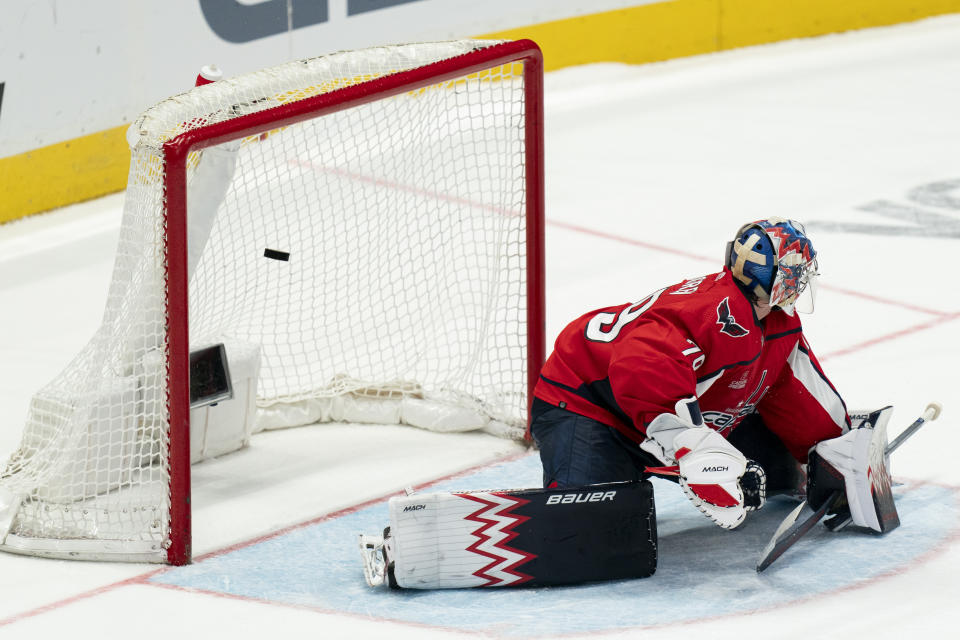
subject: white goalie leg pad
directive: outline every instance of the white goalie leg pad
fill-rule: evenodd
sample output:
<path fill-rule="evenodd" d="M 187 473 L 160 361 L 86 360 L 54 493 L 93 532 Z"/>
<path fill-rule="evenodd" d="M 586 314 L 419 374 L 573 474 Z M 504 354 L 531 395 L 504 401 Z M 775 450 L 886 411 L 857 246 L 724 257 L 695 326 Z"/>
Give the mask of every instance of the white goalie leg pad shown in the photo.
<path fill-rule="evenodd" d="M 511 530 L 520 520 L 509 512 L 520 502 L 506 494 L 490 492 L 471 492 L 462 494 L 448 493 L 415 494 L 391 498 L 389 504 L 391 531 L 391 549 L 390 560 L 393 564 L 393 574 L 398 587 L 420 589 L 455 588 L 489 586 L 508 586 L 522 581 L 526 577 L 511 568 L 526 560 L 526 556 L 510 548 Z"/>
<path fill-rule="evenodd" d="M 675 438 L 681 485 L 687 496 L 701 512 L 708 516 L 720 527 L 730 529 L 739 526 L 745 518 L 744 496 L 740 481 L 746 469 L 747 462 L 743 454 L 718 433 L 707 427 L 689 429 Z"/>
<path fill-rule="evenodd" d="M 362 536 L 360 541 L 365 576 L 371 587 L 386 582 L 392 587 L 423 589 L 482 587 L 550 586 L 607 580 L 649 577 L 656 571 L 657 537 L 652 483 L 647 480 L 596 484 L 583 487 L 413 494 L 389 500 L 390 522 L 382 537 Z"/>
<path fill-rule="evenodd" d="M 854 525 L 869 528 L 879 532 L 886 530 L 879 520 L 881 516 L 878 512 L 884 502 L 891 502 L 892 498 L 882 494 L 889 493 L 891 483 L 885 454 L 886 442 L 886 423 L 889 418 L 888 412 L 876 425 L 852 430 L 842 436 L 818 443 L 815 448 L 817 454 L 842 474 L 851 520 Z"/>

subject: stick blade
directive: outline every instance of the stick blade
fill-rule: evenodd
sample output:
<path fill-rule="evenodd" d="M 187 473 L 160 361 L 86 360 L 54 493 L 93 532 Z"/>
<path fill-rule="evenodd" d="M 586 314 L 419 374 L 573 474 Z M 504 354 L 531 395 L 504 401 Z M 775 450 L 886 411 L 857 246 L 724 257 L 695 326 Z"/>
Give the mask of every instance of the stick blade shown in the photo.
<path fill-rule="evenodd" d="M 756 569 L 758 573 L 763 571 L 767 568 L 821 520 L 840 493 L 835 491 L 823 504 L 820 508 L 815 511 L 804 501 L 783 520 L 760 555 Z"/>

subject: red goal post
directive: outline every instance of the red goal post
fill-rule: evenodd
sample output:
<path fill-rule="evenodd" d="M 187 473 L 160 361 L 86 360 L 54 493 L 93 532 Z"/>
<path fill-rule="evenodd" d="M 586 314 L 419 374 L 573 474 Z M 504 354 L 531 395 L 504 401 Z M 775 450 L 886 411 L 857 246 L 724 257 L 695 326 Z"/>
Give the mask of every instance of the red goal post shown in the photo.
<path fill-rule="evenodd" d="M 170 378 L 170 404 L 171 544 L 168 550 L 168 562 L 175 565 L 189 563 L 191 556 L 189 413 L 189 346 L 186 259 L 186 165 L 191 152 L 327 114 L 515 62 L 522 62 L 527 111 L 526 118 L 527 208 L 528 327 L 532 331 L 540 327 L 539 336 L 530 335 L 528 339 L 528 389 L 532 391 L 545 358 L 543 262 L 543 225 L 544 213 L 542 55 L 536 44 L 527 39 L 497 45 L 414 69 L 382 77 L 296 102 L 188 131 L 164 144 L 168 242 L 167 267 L 170 286 L 168 334 Z"/>
<path fill-rule="evenodd" d="M 369 347 L 374 364 L 391 377 L 382 384 L 362 374 L 351 388 L 343 387 L 340 369 L 318 373 L 323 382 L 297 379 L 270 398 L 256 397 L 257 412 L 287 403 L 340 421 L 342 414 L 314 405 L 337 393 L 430 401 L 435 396 L 521 433 L 545 351 L 543 221 L 544 217 L 542 56 L 535 42 L 468 41 L 378 48 L 299 62 L 307 65 L 362 56 L 360 71 L 273 90 L 268 100 L 231 97 L 213 106 L 214 92 L 243 86 L 246 76 L 208 85 L 163 102 L 144 115 L 166 111 L 181 119 L 153 156 L 132 160 L 127 199 L 163 208 L 156 228 L 127 220 L 146 216 L 128 202 L 104 326 L 67 371 L 34 398 L 23 443 L 0 476 L 0 489 L 15 497 L 20 511 L 10 511 L 0 550 L 43 556 L 190 563 L 192 553 L 190 464 L 197 454 L 191 443 L 191 350 L 222 335 L 255 343 L 249 327 L 224 329 L 221 313 L 249 323 L 244 295 L 253 289 L 250 272 L 228 260 L 238 250 L 238 263 L 249 260 L 250 246 L 265 250 L 254 268 L 267 274 L 263 317 L 295 315 L 318 295 L 317 308 L 305 310 L 290 333 L 336 334 L 333 330 L 304 328 L 302 320 L 382 291 L 391 295 L 380 305 L 403 308 L 381 325 L 398 326 L 421 309 L 464 307 L 463 319 L 439 319 L 426 345 L 398 355 L 399 368 L 385 359 L 389 336 L 378 336 Z M 310 235 L 315 243 L 330 242 L 310 255 L 294 252 L 290 262 L 323 261 L 335 248 L 373 247 L 369 274 L 337 257 L 284 300 L 275 292 L 296 278 L 264 261 L 278 238 L 295 245 Z M 213 148 L 235 152 L 260 146 L 263 160 L 231 159 L 229 186 L 217 192 L 208 227 L 198 234 L 195 228 L 204 195 L 193 194 L 200 164 Z M 261 348 L 254 359 L 261 368 L 259 390 L 276 385 L 262 371 L 292 367 L 278 362 L 289 355 L 307 370 L 332 357 L 314 345 L 299 352 L 293 340 Z M 278 152 L 287 131 L 400 98 L 404 107 L 380 114 L 375 133 L 362 131 L 363 122 L 344 120 L 324 131 L 323 124 Z M 392 147 L 360 150 L 371 172 L 351 167 L 352 135 L 371 143 L 409 127 L 415 130 Z M 225 212 L 233 207 L 246 210 L 230 227 L 249 228 L 248 246 L 236 250 L 237 239 L 220 240 Z M 437 261 L 449 249 L 450 272 L 463 268 L 462 285 L 451 285 L 438 261 L 414 277 L 407 256 Z M 413 126 L 404 120 L 405 110 L 432 92 L 445 96 Z M 288 205 L 301 212 L 295 228 L 279 231 L 263 221 Z M 69 474 L 57 470 L 66 450 L 83 441 L 91 451 L 68 461 Z M 348 318 L 343 335 L 352 339 L 367 311 L 342 311 Z M 418 374 L 449 361 L 460 367 L 425 383 Z M 338 299 L 314 290 L 333 288 L 342 271 L 349 285 Z M 399 239 L 417 215 L 436 226 Z M 340 135 L 330 148 L 302 151 L 325 133 Z M 127 329 L 135 323 L 162 328 L 156 338 Z M 220 303 L 225 288 L 237 294 L 240 306 L 227 308 Z M 79 519 L 89 504 L 101 510 L 92 524 Z M 125 382 L 86 382 L 105 371 Z M 289 171 L 282 190 L 268 182 L 281 171 Z M 138 127 L 147 121 L 143 115 L 131 129 L 131 145 L 137 150 Z M 144 512 L 143 525 L 121 521 L 131 512 Z M 351 228 L 368 219 L 362 209 L 372 201 L 371 227 Z M 523 388 L 496 389 L 497 384 L 521 378 Z M 452 172 L 432 186 L 430 170 Z M 308 216 L 317 208 L 334 212 L 331 218 Z M 158 233 L 156 249 L 140 246 Z M 435 292 L 415 278 L 438 282 Z M 441 298 L 442 291 L 456 291 L 456 300 Z M 107 430 L 124 430 L 124 436 L 100 435 Z M 141 302 L 162 290 L 160 302 Z M 142 264 L 159 264 L 156 277 Z M 402 167 L 404 180 L 387 175 Z M 159 493 L 148 488 L 155 483 L 167 486 Z M 476 291 L 483 301 L 463 300 Z M 390 61 L 373 64 L 382 52 Z M 65 476 L 80 478 L 66 487 Z M 94 451 L 110 450 L 109 460 Z M 507 195 L 490 195 L 501 186 Z M 155 377 L 160 391 L 149 390 Z"/>

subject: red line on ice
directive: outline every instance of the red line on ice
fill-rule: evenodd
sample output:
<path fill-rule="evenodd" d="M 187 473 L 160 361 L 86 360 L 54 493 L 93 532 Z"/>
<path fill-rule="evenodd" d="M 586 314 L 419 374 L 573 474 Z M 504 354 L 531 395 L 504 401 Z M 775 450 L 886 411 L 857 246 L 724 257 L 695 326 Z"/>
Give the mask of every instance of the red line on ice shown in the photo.
<path fill-rule="evenodd" d="M 876 345 L 936 327 L 956 319 L 960 317 L 960 313 L 953 313 L 943 315 L 934 319 L 861 342 L 826 354 L 820 358 L 821 361 L 840 356 L 848 355 L 852 353 L 860 351 Z"/>
<path fill-rule="evenodd" d="M 485 210 L 512 217 L 521 215 L 521 212 L 411 185 L 404 184 L 330 166 L 319 165 L 306 160 L 293 160 L 289 164 L 320 173 L 325 173 L 396 190 Z M 547 219 L 545 224 L 658 252 L 671 254 L 702 262 L 708 262 L 715 265 L 719 262 L 718 258 L 705 256 L 590 228 L 562 221 Z M 821 284 L 821 288 L 845 295 L 921 313 L 941 317 L 951 320 L 956 318 L 957 314 L 922 307 L 908 303 L 831 285 Z M 901 332 L 877 340 L 884 341 L 900 336 Z"/>
<path fill-rule="evenodd" d="M 169 566 L 163 566 L 145 573 L 83 592 L 19 613 L 0 619 L 1 627 L 57 610 L 78 602 L 111 592 L 122 587 L 134 585 L 144 585 L 228 597 L 240 600 L 255 601 L 269 604 L 327 612 L 323 609 L 310 607 L 295 607 L 276 602 L 240 596 L 235 596 L 189 588 L 150 582 L 151 578 L 177 568 Z M 399 493 L 393 492 L 388 494 L 293 525 L 275 531 L 252 539 L 194 557 L 194 563 L 222 555 L 263 542 L 306 527 L 352 513 L 377 503 L 382 502 Z M 518 459 L 530 453 L 526 451 L 516 454 L 511 454 L 439 477 L 414 487 L 419 490 L 498 464 Z M 408 623 L 414 626 L 431 626 L 417 623 Z"/>
<path fill-rule="evenodd" d="M 701 262 L 708 262 L 715 265 L 719 265 L 720 257 L 709 257 L 623 236 L 573 224 L 554 220 L 547 220 L 548 225 L 558 227 L 577 232 L 651 250 L 680 256 Z M 821 288 L 845 295 L 862 298 L 874 302 L 952 320 L 959 316 L 960 314 L 930 309 L 896 300 L 873 295 L 832 285 L 820 284 Z"/>

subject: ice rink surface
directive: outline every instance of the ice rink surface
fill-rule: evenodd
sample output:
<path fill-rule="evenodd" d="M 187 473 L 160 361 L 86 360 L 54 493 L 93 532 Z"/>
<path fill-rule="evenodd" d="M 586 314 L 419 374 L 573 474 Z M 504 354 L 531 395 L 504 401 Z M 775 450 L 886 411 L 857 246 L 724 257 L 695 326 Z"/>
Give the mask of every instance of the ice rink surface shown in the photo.
<path fill-rule="evenodd" d="M 851 408 L 895 407 L 890 437 L 910 423 L 932 399 L 944 403 L 944 415 L 897 452 L 892 463 L 903 526 L 886 537 L 818 530 L 761 576 L 753 571 L 756 555 L 791 504 L 773 502 L 733 533 L 720 530 L 696 513 L 671 485 L 657 485 L 661 554 L 657 575 L 649 579 L 570 588 L 399 594 L 364 586 L 353 536 L 387 524 L 383 499 L 407 486 L 470 489 L 535 486 L 538 464 L 517 445 L 480 434 L 440 435 L 404 427 L 327 425 L 260 434 L 244 451 L 193 466 L 194 565 L 182 568 L 56 561 L 0 554 L 0 637 L 124 637 L 347 638 L 544 637 L 590 635 L 655 638 L 949 637 L 960 622 L 960 475 L 955 395 L 960 293 L 951 279 L 960 242 L 960 15 L 906 25 L 772 45 L 645 66 L 593 65 L 549 73 L 546 84 L 548 341 L 570 320 L 591 308 L 635 300 L 666 284 L 720 270 L 724 244 L 744 221 L 776 215 L 804 220 L 820 254 L 821 282 L 815 314 L 804 318 L 805 329 L 824 368 Z M 0 227 L 0 455 L 16 449 L 31 394 L 59 371 L 97 329 L 106 297 L 123 199 L 121 194 Z"/>

